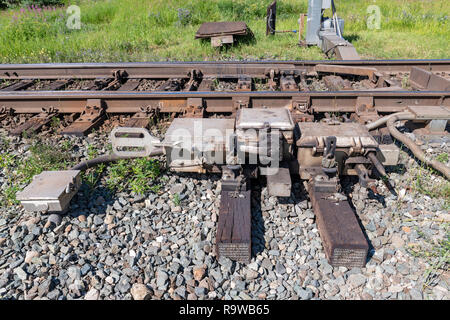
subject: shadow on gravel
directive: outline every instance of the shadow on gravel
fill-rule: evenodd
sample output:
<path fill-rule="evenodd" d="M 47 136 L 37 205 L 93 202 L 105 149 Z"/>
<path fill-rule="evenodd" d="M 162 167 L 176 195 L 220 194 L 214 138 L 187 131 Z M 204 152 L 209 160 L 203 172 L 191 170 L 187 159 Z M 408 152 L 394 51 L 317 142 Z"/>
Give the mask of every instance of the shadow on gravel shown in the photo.
<path fill-rule="evenodd" d="M 349 195 L 355 184 L 359 183 L 359 181 L 357 177 L 353 177 L 349 176 L 348 177 L 344 177 L 342 180 L 342 185 L 346 185 L 345 189 L 344 187 L 342 188 L 346 197 L 347 195 L 348 200 L 347 200 L 357 219 L 359 225 L 367 242 L 368 242 L 369 248 L 367 257 L 366 262 L 367 263 L 370 261 L 375 252 L 375 249 L 366 232 L 366 230 L 360 219 L 359 215 L 358 215 L 355 207 L 350 199 Z M 367 193 L 370 199 L 370 194 L 372 190 L 368 189 L 371 190 Z M 380 199 L 376 198 L 374 199 L 378 200 Z M 384 202 L 384 196 L 383 198 L 382 196 L 383 200 Z"/>
<path fill-rule="evenodd" d="M 252 199 L 251 206 L 252 220 L 251 224 L 252 226 L 251 230 L 252 248 L 252 257 L 256 257 L 260 253 L 264 251 L 265 247 L 265 241 L 264 236 L 265 234 L 264 219 L 262 215 L 261 200 L 261 193 L 263 186 L 260 181 L 253 179 L 251 181 Z"/>

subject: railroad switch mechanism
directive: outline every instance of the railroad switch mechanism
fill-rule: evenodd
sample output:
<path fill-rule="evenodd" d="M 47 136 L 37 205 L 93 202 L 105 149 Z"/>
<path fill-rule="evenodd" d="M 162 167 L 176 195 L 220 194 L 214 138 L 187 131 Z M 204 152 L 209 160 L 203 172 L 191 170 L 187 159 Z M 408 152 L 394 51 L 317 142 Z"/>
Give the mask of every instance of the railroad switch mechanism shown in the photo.
<path fill-rule="evenodd" d="M 319 46 L 326 55 L 335 54 L 338 60 L 361 60 L 356 50 L 352 44 L 343 38 L 344 26 L 344 20 L 337 16 L 334 0 L 308 0 L 307 28 L 306 41 L 301 43 L 302 44 Z M 332 8 L 333 16 L 330 18 L 324 17 L 324 10 Z"/>
<path fill-rule="evenodd" d="M 359 123 L 340 122 L 328 119 L 324 122 L 294 122 L 289 108 L 242 108 L 237 110 L 236 119 L 175 118 L 167 131 L 163 142 L 150 141 L 148 130 L 135 128 L 128 132 L 141 138 L 116 138 L 117 132 L 127 132 L 127 128 L 114 129 L 112 136 L 114 151 L 121 140 L 121 147 L 144 147 L 143 154 L 148 155 L 154 146 L 162 146 L 166 155 L 168 168 L 177 172 L 216 172 L 222 174 L 222 188 L 216 239 L 217 254 L 246 264 L 251 259 L 251 202 L 250 179 L 261 175 L 266 176 L 268 191 L 271 196 L 287 197 L 291 195 L 291 173 L 299 174 L 301 179 L 309 181 L 308 188 L 327 257 L 332 265 L 336 266 L 340 265 L 349 267 L 365 265 L 368 250 L 368 244 L 346 197 L 340 193 L 339 175 L 358 175 L 361 185 L 368 186 L 375 180 L 368 178 L 374 165 L 380 173 L 385 174 L 382 162 L 377 158 L 377 154 L 383 156 L 378 143 L 365 126 Z M 292 171 L 290 164 L 296 157 L 297 170 Z M 385 163 L 393 163 L 388 150 L 386 156 Z"/>
<path fill-rule="evenodd" d="M 384 170 L 376 157 L 378 149 L 378 143 L 369 133 L 365 126 L 357 123 L 343 123 L 330 121 L 329 123 L 298 123 L 299 129 L 297 142 L 298 152 L 298 161 L 300 168 L 300 177 L 309 181 L 307 187 L 313 207 L 319 232 L 322 240 L 326 256 L 332 266 L 361 267 L 365 266 L 368 249 L 368 245 L 357 219 L 345 196 L 339 192 L 339 175 L 357 175 L 362 186 L 367 187 L 374 182 L 369 176 L 374 161 L 384 174 Z"/>
<path fill-rule="evenodd" d="M 69 170 L 65 171 L 45 171 L 35 176 L 30 184 L 21 192 L 17 193 L 17 198 L 27 211 L 64 214 L 67 210 L 70 202 L 73 197 L 78 191 L 81 185 L 80 172 L 79 170 Z"/>

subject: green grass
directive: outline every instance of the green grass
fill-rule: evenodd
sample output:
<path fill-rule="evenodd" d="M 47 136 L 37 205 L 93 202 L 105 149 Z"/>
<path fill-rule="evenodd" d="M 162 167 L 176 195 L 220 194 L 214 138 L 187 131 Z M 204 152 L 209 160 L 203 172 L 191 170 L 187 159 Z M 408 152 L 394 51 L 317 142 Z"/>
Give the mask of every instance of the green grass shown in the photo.
<path fill-rule="evenodd" d="M 179 206 L 181 203 L 180 195 L 177 193 L 174 195 L 173 201 L 176 206 Z"/>
<path fill-rule="evenodd" d="M 448 153 L 442 153 L 435 159 L 438 161 L 445 164 L 449 161 L 449 158 Z"/>
<path fill-rule="evenodd" d="M 109 190 L 113 192 L 117 191 L 120 192 L 126 190 L 128 190 L 137 194 L 143 194 L 149 191 L 158 192 L 160 188 L 160 186 L 157 181 L 162 171 L 162 164 L 157 160 L 149 158 L 139 158 L 132 160 L 121 160 L 111 164 L 107 169 L 106 176 L 106 184 Z"/>
<path fill-rule="evenodd" d="M 0 206 L 17 204 L 16 193 L 24 188 L 31 181 L 34 176 L 45 170 L 63 170 L 73 163 L 68 155 L 68 151 L 72 146 L 67 143 L 57 146 L 47 143 L 43 143 L 39 141 L 35 141 L 30 147 L 30 152 L 29 156 L 21 161 L 13 154 L 8 152 L 4 152 L 0 154 L 0 170 L 3 172 L 6 182 L 0 190 Z"/>
<path fill-rule="evenodd" d="M 450 182 L 445 180 L 441 183 L 436 183 L 436 181 L 432 179 L 433 174 L 438 174 L 434 169 L 430 168 L 419 167 L 418 169 L 410 169 L 412 172 L 412 176 L 410 185 L 413 191 L 426 195 L 432 198 L 444 198 L 444 209 L 446 210 L 450 209 Z"/>
<path fill-rule="evenodd" d="M 443 272 L 447 271 L 450 263 L 450 237 L 449 226 L 446 222 L 443 227 L 446 233 L 445 239 L 434 242 L 416 227 L 416 230 L 424 242 L 420 245 L 411 245 L 407 248 L 407 252 L 413 256 L 425 259 L 430 266 L 425 271 L 423 278 L 423 289 L 425 289 L 431 285 Z"/>
<path fill-rule="evenodd" d="M 190 0 L 186 1 L 178 0 L 167 1 L 159 0 L 112 0 L 108 1 L 70 1 L 70 4 L 78 4 L 81 9 L 81 30 L 69 30 L 65 25 L 67 17 L 64 9 L 46 14 L 42 18 L 31 15 L 13 20 L 12 16 L 19 13 L 19 9 L 11 9 L 0 12 L 0 63 L 75 62 L 94 62 L 190 60 L 269 59 L 325 59 L 323 53 L 317 47 L 301 48 L 297 46 L 298 34 L 278 34 L 272 37 L 265 37 L 265 23 L 266 7 L 272 0 L 212 0 L 206 1 Z M 369 1 L 337 0 L 336 4 L 339 13 L 345 20 L 345 35 L 354 45 L 363 58 L 447 58 L 450 50 L 450 23 L 449 19 L 450 1 L 388 0 Z M 245 21 L 255 35 L 255 40 L 220 49 L 212 48 L 209 42 L 194 39 L 195 32 L 202 23 L 208 21 Z M 277 30 L 298 29 L 297 21 L 300 13 L 307 13 L 307 0 L 278 0 Z M 367 7 L 374 4 L 379 5 L 382 16 L 380 30 L 368 30 L 366 23 L 368 16 Z"/>

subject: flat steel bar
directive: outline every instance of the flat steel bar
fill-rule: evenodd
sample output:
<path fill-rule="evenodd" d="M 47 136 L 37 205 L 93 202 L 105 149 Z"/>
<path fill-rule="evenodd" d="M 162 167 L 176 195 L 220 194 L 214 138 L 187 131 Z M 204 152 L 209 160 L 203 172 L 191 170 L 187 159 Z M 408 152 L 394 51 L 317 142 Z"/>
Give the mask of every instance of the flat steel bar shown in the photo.
<path fill-rule="evenodd" d="M 430 60 L 366 60 L 342 61 L 316 60 L 258 61 L 243 61 L 177 62 L 119 63 L 106 63 L 102 64 L 94 63 L 38 64 L 0 64 L 0 79 L 27 79 L 31 78 L 38 79 L 92 79 L 110 77 L 118 70 L 125 70 L 127 78 L 151 78 L 155 79 L 186 78 L 192 69 L 197 69 L 201 71 L 204 77 L 210 77 L 225 78 L 230 77 L 235 78 L 241 75 L 246 75 L 256 78 L 265 78 L 269 69 L 280 70 L 314 71 L 315 66 L 319 64 L 332 66 L 337 65 L 341 66 L 375 68 L 380 72 L 394 73 L 403 72 L 409 73 L 412 67 L 418 67 L 430 72 L 450 73 L 450 59 L 432 59 Z"/>

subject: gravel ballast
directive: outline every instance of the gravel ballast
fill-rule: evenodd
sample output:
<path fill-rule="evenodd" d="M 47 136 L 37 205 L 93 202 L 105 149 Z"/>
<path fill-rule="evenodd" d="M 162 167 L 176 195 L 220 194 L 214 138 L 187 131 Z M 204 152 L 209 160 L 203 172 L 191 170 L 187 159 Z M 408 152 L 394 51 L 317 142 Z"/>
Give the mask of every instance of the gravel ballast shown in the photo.
<path fill-rule="evenodd" d="M 93 300 L 100 299 L 302 299 L 450 299 L 449 286 L 448 256 L 420 255 L 425 251 L 432 252 L 441 241 L 448 240 L 448 199 L 418 192 L 410 187 L 421 168 L 406 152 L 401 151 L 401 164 L 407 171 L 391 170 L 389 174 L 398 196 L 392 194 L 381 180 L 377 182 L 377 193 L 359 186 L 354 178 L 343 178 L 344 191 L 352 205 L 371 244 L 368 263 L 364 268 L 331 267 L 326 260 L 311 204 L 300 181 L 294 182 L 291 197 L 283 201 L 269 195 L 264 182 L 254 182 L 252 196 L 252 259 L 250 264 L 244 265 L 225 258 L 216 259 L 215 237 L 220 199 L 220 177 L 216 175 L 180 174 L 163 172 L 160 192 L 148 192 L 142 196 L 127 191 L 110 193 L 105 186 L 105 176 L 100 180 L 93 192 L 86 196 L 84 185 L 73 199 L 68 213 L 57 227 L 47 224 L 47 215 L 26 212 L 19 204 L 0 207 L 0 298 L 7 299 Z M 89 144 L 103 154 L 107 153 L 107 133 L 99 131 L 82 138 L 65 138 L 55 135 L 45 138 L 54 143 L 73 142 L 71 157 L 85 159 Z M 16 154 L 16 161 L 26 159 L 32 139 L 8 137 L 9 144 L 0 144 L 0 152 Z M 449 151 L 448 141 L 422 141 L 422 148 L 434 156 Z M 445 184 L 445 178 L 431 173 L 432 184 Z M 4 190 L 7 178 L 3 169 L 0 173 L 0 186 Z M 1 136 L 6 138 L 6 130 L 0 129 Z"/>

